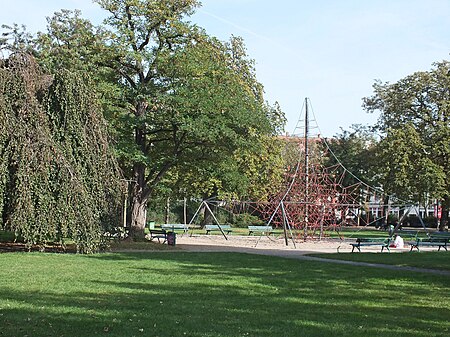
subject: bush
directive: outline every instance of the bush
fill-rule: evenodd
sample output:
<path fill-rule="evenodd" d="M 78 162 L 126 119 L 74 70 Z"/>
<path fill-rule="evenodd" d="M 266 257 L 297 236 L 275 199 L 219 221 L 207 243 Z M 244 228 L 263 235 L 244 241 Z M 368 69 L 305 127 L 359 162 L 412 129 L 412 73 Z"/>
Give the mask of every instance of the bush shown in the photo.
<path fill-rule="evenodd" d="M 405 226 L 416 227 L 422 227 L 422 225 L 418 216 L 414 214 L 411 215 L 409 215 L 403 222 L 404 227 Z M 426 227 L 431 227 L 429 228 L 437 227 L 438 221 L 436 217 L 433 216 L 423 217 L 422 220 Z"/>
<path fill-rule="evenodd" d="M 438 219 L 434 216 L 426 216 L 428 217 L 424 217 L 423 220 L 427 228 L 428 227 L 437 227 L 438 225 Z"/>
<path fill-rule="evenodd" d="M 398 224 L 398 220 L 399 220 L 398 216 L 395 214 L 388 214 L 388 218 L 387 221 L 388 225 L 394 224 L 392 225 L 394 225 Z"/>
<path fill-rule="evenodd" d="M 244 214 L 239 214 L 234 216 L 234 224 L 233 222 L 234 227 L 243 228 L 247 228 L 247 226 L 252 225 L 263 225 L 265 224 L 263 220 L 259 219 L 258 217 L 247 213 L 242 213 Z"/>

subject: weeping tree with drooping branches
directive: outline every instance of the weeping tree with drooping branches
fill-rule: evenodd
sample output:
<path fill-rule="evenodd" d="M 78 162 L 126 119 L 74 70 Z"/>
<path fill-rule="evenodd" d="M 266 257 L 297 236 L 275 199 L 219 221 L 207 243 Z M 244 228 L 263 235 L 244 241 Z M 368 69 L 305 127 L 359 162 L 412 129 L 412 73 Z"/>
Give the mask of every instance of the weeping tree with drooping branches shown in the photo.
<path fill-rule="evenodd" d="M 87 77 L 73 72 L 60 71 L 51 76 L 42 72 L 32 57 L 21 52 L 0 60 L 0 201 L 1 229 L 14 231 L 17 237 L 21 237 L 28 246 L 37 245 L 43 248 L 48 242 L 66 244 L 68 239 L 74 241 L 78 252 L 87 253 L 96 251 L 102 244 L 103 233 L 117 226 L 119 198 L 118 183 L 119 172 L 108 143 L 105 123 Z"/>

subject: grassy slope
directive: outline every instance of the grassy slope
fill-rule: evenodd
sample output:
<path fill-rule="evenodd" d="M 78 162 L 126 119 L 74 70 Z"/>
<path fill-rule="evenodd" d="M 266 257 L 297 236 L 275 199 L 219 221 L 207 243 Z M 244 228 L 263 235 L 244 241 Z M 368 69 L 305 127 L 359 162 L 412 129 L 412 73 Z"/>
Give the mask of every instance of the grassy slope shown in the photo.
<path fill-rule="evenodd" d="M 159 253 L 109 254 L 86 256 L 30 253 L 0 254 L 0 336 L 7 336 L 212 336 L 409 336 L 448 336 L 450 328 L 449 316 L 450 298 L 448 277 L 388 271 L 380 269 L 335 265 L 242 254 L 211 253 L 207 254 L 163 252 Z"/>

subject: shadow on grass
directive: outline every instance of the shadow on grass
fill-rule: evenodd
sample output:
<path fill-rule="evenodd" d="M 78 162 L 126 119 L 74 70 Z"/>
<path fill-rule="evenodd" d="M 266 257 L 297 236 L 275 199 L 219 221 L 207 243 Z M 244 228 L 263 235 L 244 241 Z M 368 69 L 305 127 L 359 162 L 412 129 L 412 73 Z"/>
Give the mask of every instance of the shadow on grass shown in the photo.
<path fill-rule="evenodd" d="M 399 272 L 343 266 L 234 253 L 215 253 L 207 254 L 185 253 L 171 254 L 166 253 L 124 254 L 85 256 L 71 256 L 68 262 L 64 256 L 54 258 L 49 262 L 37 254 L 21 255 L 19 263 L 34 263 L 35 275 L 12 274 L 14 282 L 3 282 L 0 292 L 0 336 L 93 336 L 97 335 L 122 336 L 347 336 L 355 335 L 372 336 L 447 336 L 450 325 L 448 321 L 450 298 L 447 290 L 449 278 L 429 275 L 405 275 Z M 58 266 L 54 274 L 39 275 L 40 265 L 53 264 L 48 270 Z M 37 283 L 27 284 L 27 278 L 34 278 Z M 12 267 L 3 261 L 3 268 Z M 70 269 L 65 275 L 65 267 Z"/>

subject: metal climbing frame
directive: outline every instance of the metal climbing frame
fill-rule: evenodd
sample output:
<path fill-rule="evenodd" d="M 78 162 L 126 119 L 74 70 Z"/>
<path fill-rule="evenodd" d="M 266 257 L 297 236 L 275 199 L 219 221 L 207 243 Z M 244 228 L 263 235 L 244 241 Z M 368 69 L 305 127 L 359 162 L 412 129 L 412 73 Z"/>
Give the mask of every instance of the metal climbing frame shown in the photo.
<path fill-rule="evenodd" d="M 308 112 L 309 108 L 308 99 L 305 99 L 305 122 L 303 135 L 294 135 L 290 137 L 284 137 L 286 146 L 285 155 L 287 162 L 284 185 L 285 187 L 269 196 L 267 200 L 261 201 L 255 204 L 255 211 L 270 224 L 284 228 L 287 236 L 287 229 L 296 229 L 297 235 L 305 239 L 311 237 L 323 237 L 325 231 L 338 229 L 341 225 L 350 221 L 356 216 L 361 206 L 361 197 L 364 187 L 361 182 L 349 183 L 352 179 L 348 179 L 346 169 L 339 164 L 327 167 L 323 164 L 327 153 L 326 141 L 318 135 L 311 138 Z"/>

